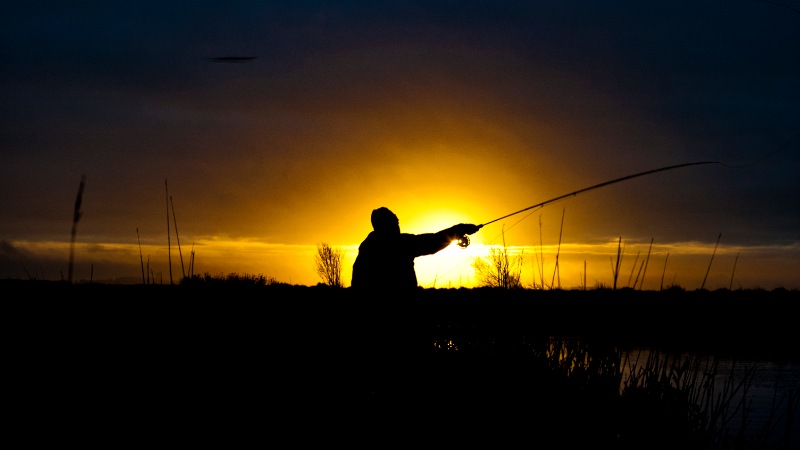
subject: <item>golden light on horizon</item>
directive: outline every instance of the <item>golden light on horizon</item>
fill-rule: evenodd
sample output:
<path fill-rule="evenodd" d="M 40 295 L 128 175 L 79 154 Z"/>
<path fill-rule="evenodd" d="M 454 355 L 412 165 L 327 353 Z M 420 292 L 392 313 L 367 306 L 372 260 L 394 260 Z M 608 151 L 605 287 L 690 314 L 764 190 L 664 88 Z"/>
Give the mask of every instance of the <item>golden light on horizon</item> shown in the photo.
<path fill-rule="evenodd" d="M 471 244 L 465 248 L 460 247 L 457 243 L 453 242 L 443 250 L 433 255 L 418 257 L 415 262 L 418 284 L 426 288 L 445 288 L 476 287 L 475 272 L 471 265 L 476 257 L 486 257 L 489 253 L 488 247 L 481 244 Z"/>
<path fill-rule="evenodd" d="M 317 244 L 290 245 L 269 243 L 255 239 L 211 238 L 184 244 L 180 253 L 174 241 L 168 253 L 166 243 L 127 243 L 77 242 L 75 246 L 75 280 L 141 280 L 141 263 L 147 265 L 157 280 L 169 281 L 169 259 L 175 281 L 181 277 L 181 254 L 187 271 L 191 250 L 195 251 L 194 275 L 244 274 L 261 275 L 289 284 L 314 285 L 321 281 L 313 270 Z M 601 243 L 569 243 L 540 246 L 507 246 L 512 255 L 522 254 L 521 281 L 525 288 L 544 285 L 571 289 L 582 288 L 585 282 L 588 290 L 599 285 L 612 286 L 612 266 L 617 254 L 618 240 L 610 239 Z M 654 290 L 674 284 L 690 290 L 698 288 L 707 270 L 714 247 L 713 243 L 681 242 L 654 244 L 645 267 L 650 240 L 626 243 L 617 283 L 618 288 L 634 284 L 646 290 Z M 786 284 L 778 280 L 797 278 L 799 249 L 795 246 L 777 247 L 721 247 L 717 249 L 706 285 L 706 289 L 733 288 L 799 288 L 796 284 Z M 415 261 L 418 283 L 425 288 L 443 288 L 476 287 L 476 278 L 472 264 L 476 257 L 488 257 L 491 248 L 502 248 L 502 243 L 485 244 L 481 230 L 471 236 L 471 244 L 465 249 L 453 243 L 437 254 L 419 257 Z M 70 243 L 8 241 L 19 253 L 16 265 L 10 269 L 11 277 L 60 280 L 66 271 Z M 342 250 L 343 260 L 342 278 L 348 287 L 359 245 L 328 243 Z M 438 217 L 429 223 L 438 223 Z"/>
<path fill-rule="evenodd" d="M 764 5 L 762 14 L 752 15 L 752 4 L 731 9 L 719 29 L 692 22 L 699 40 L 690 42 L 673 32 L 673 25 L 694 16 L 683 7 L 662 7 L 657 27 L 615 27 L 613 37 L 585 44 L 614 12 L 540 7 L 521 2 L 484 14 L 484 8 L 463 8 L 443 22 L 441 5 L 382 6 L 362 10 L 315 3 L 275 14 L 273 6 L 237 9 L 234 15 L 195 7 L 182 27 L 148 23 L 142 33 L 170 48 L 119 39 L 118 26 L 74 28 L 74 10 L 8 9 L 20 17 L 8 31 L 12 64 L 3 84 L 7 111 L 3 150 L 8 154 L 0 216 L 0 276 L 60 279 L 70 259 L 70 227 L 79 177 L 87 176 L 74 242 L 76 276 L 106 279 L 140 277 L 140 259 L 158 271 L 177 274 L 195 250 L 195 274 L 263 274 L 286 283 L 315 285 L 314 255 L 321 242 L 344 250 L 342 279 L 348 282 L 358 246 L 372 230 L 369 213 L 380 206 L 398 214 L 402 233 L 432 233 L 459 223 L 488 224 L 471 236 L 466 250 L 455 245 L 415 261 L 420 286 L 469 285 L 475 281 L 472 262 L 492 246 L 508 246 L 524 255 L 523 284 L 560 283 L 565 288 L 611 282 L 618 234 L 628 241 L 619 275 L 633 283 L 655 237 L 644 286 L 656 286 L 664 279 L 690 288 L 698 287 L 707 270 L 718 232 L 724 235 L 709 274 L 708 286 L 800 286 L 798 216 L 780 198 L 796 198 L 796 127 L 783 119 L 800 105 L 774 93 L 793 88 L 795 41 L 785 38 L 797 25 Z M 225 34 L 250 55 L 266 52 L 247 65 L 208 64 L 198 53 L 217 53 L 218 38 Z M 153 79 L 151 69 L 131 72 L 128 67 L 150 67 L 165 54 L 183 55 L 179 63 L 159 66 L 164 75 Z M 133 59 L 108 60 L 108 70 L 97 71 L 94 58 L 76 57 L 76 41 L 82 55 L 129 54 Z M 106 8 L 91 11 L 103 20 L 126 28 L 140 26 Z M 720 73 L 711 65 L 694 64 L 699 56 L 711 61 L 737 60 L 736 70 Z M 739 40 L 739 28 L 757 23 L 759 46 Z M 665 70 L 638 71 L 643 64 L 658 64 L 666 53 L 676 58 Z M 46 40 L 49 59 L 27 58 L 30 48 Z M 195 27 L 214 24 L 215 36 L 196 36 Z M 43 36 L 31 23 L 59 24 Z M 675 114 L 675 105 L 687 105 L 685 114 Z M 40 64 L 59 62 L 42 74 Z"/>
<path fill-rule="evenodd" d="M 428 233 L 434 233 L 460 223 L 475 223 L 469 217 L 464 214 L 452 209 L 442 209 L 430 211 L 425 211 L 424 206 L 414 211 L 415 215 L 406 220 L 400 219 L 401 232 L 417 234 Z"/>

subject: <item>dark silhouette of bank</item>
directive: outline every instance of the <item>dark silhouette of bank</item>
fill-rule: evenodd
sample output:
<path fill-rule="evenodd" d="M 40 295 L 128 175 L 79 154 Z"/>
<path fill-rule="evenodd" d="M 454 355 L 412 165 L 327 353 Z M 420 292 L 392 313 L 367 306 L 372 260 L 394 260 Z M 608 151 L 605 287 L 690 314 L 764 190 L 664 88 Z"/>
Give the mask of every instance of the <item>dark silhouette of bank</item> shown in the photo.
<path fill-rule="evenodd" d="M 453 242 L 478 231 L 482 225 L 466 224 L 458 224 L 434 233 L 413 234 L 401 233 L 398 218 L 392 211 L 385 207 L 372 210 L 371 219 L 373 230 L 360 245 L 357 257 L 354 263 L 351 287 L 359 289 L 409 289 L 418 287 L 414 263 L 416 257 L 434 254 L 444 249 Z"/>

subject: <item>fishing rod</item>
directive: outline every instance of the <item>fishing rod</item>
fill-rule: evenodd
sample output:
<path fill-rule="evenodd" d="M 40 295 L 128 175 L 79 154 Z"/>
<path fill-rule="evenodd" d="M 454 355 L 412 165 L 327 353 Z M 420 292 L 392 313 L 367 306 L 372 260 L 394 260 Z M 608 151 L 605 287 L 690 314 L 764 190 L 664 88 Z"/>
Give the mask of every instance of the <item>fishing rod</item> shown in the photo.
<path fill-rule="evenodd" d="M 550 203 L 566 198 L 576 196 L 582 193 L 627 180 L 655 173 L 684 167 L 711 164 L 723 164 L 718 161 L 699 161 L 668 166 L 641 172 L 614 179 L 568 193 L 533 205 L 482 224 L 478 225 L 478 230 L 484 226 L 515 215 L 529 210 L 535 208 L 542 207 Z M 459 239 L 458 244 L 460 247 L 465 248 L 469 245 L 469 239 L 466 235 Z"/>

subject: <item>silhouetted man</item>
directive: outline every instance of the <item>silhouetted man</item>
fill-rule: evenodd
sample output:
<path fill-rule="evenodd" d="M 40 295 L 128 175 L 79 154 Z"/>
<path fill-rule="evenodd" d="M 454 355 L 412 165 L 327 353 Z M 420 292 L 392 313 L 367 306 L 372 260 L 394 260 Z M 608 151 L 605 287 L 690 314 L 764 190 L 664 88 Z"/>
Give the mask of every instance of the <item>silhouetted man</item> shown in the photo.
<path fill-rule="evenodd" d="M 434 254 L 444 249 L 453 241 L 478 231 L 482 226 L 471 224 L 459 224 L 435 233 L 415 234 L 401 233 L 397 216 L 385 206 L 372 211 L 371 219 L 373 230 L 360 245 L 358 254 L 354 264 L 351 284 L 353 288 L 370 288 L 383 289 L 414 288 L 418 287 L 414 264 L 414 259 L 419 256 Z"/>

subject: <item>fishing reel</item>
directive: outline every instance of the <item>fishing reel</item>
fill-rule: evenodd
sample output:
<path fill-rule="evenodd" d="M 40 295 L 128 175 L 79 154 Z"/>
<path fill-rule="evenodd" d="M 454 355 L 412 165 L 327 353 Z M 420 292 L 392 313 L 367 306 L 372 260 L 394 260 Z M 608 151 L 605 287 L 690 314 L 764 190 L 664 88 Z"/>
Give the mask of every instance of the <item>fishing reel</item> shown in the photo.
<path fill-rule="evenodd" d="M 463 249 L 464 249 L 468 247 L 470 243 L 470 238 L 466 235 L 462 235 L 457 241 L 457 245 Z"/>

